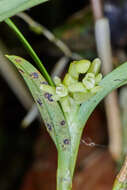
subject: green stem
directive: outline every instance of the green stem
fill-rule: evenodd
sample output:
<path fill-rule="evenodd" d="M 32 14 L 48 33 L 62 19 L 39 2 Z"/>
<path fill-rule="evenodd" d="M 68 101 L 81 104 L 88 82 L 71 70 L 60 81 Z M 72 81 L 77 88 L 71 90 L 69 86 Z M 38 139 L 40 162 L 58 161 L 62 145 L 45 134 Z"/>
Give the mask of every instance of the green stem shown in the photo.
<path fill-rule="evenodd" d="M 57 190 L 71 190 L 72 188 L 72 180 L 70 168 L 70 157 L 69 153 L 67 156 L 66 152 L 64 155 L 63 152 L 59 152 L 58 155 L 58 162 L 57 177 Z"/>
<path fill-rule="evenodd" d="M 74 145 L 73 145 L 72 149 L 71 162 L 71 173 L 72 177 L 73 177 L 76 164 L 77 157 L 79 148 L 80 140 L 81 135 L 78 135 L 75 139 Z"/>
<path fill-rule="evenodd" d="M 78 124 L 75 120 L 73 127 L 74 129 L 75 127 L 75 134 L 73 134 L 73 136 L 71 140 L 72 140 L 72 144 L 71 155 L 71 162 L 70 163 L 71 173 L 72 179 L 73 177 L 73 176 L 75 168 L 77 158 L 80 142 L 82 133 L 82 129 L 80 127 L 79 122 Z"/>
<path fill-rule="evenodd" d="M 80 121 L 79 121 L 77 116 L 79 112 L 79 105 L 73 103 L 72 108 L 71 106 L 70 112 L 64 112 L 65 117 L 68 122 L 69 129 L 71 138 L 71 147 L 70 160 L 70 164 L 71 178 L 73 178 L 74 171 L 76 163 L 77 156 L 80 142 L 81 136 L 83 130 L 83 126 L 82 128 L 81 125 Z M 66 110 L 66 107 L 64 106 L 68 106 L 61 101 L 60 102 L 62 106 L 63 110 Z M 71 116 L 70 114 L 71 112 Z"/>
<path fill-rule="evenodd" d="M 13 30 L 18 37 L 20 41 L 21 41 L 23 45 L 30 55 L 37 65 L 43 75 L 50 85 L 54 86 L 54 84 L 52 80 L 44 66 L 39 58 L 31 46 L 25 38 L 18 28 L 11 20 L 12 19 L 7 18 L 6 20 L 5 18 L 5 23 Z"/>

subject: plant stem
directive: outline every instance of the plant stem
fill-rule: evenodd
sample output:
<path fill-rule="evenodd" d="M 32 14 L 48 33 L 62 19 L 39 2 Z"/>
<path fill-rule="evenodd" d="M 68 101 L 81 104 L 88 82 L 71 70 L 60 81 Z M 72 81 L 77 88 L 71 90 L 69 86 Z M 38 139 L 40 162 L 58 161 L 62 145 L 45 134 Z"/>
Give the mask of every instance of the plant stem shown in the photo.
<path fill-rule="evenodd" d="M 75 135 L 73 136 L 72 140 L 72 144 L 71 159 L 70 165 L 71 171 L 71 175 L 73 179 L 73 176 L 75 168 L 77 158 L 80 142 L 82 133 L 82 129 L 79 129 L 80 127 L 78 123 L 76 121 L 75 124 L 75 128 L 76 130 L 74 131 L 77 131 Z M 73 126 L 74 128 L 74 125 Z"/>
<path fill-rule="evenodd" d="M 64 155 L 63 152 L 58 152 L 58 162 L 57 177 L 57 190 L 71 190 L 72 186 L 72 180 L 70 168 L 70 156 L 68 153 L 68 157 L 66 153 Z"/>
<path fill-rule="evenodd" d="M 65 117 L 68 122 L 69 129 L 71 138 L 71 144 L 70 161 L 70 167 L 71 177 L 73 180 L 73 176 L 76 163 L 77 156 L 80 142 L 81 135 L 83 130 L 83 127 L 84 125 L 81 127 L 79 120 L 77 116 L 79 111 L 79 105 L 73 103 L 72 108 L 71 106 L 70 112 L 64 112 Z M 66 110 L 65 106 L 61 100 L 60 104 L 61 103 L 63 110 Z M 71 111 L 71 116 L 70 114 Z"/>
<path fill-rule="evenodd" d="M 7 18 L 9 19 L 5 19 L 5 23 L 13 30 L 18 37 L 20 41 L 21 41 L 23 45 L 30 55 L 37 65 L 43 75 L 50 85 L 54 86 L 54 84 L 52 80 L 44 66 L 39 58 L 31 46 L 20 31 L 17 27 L 11 20 L 12 19 Z"/>

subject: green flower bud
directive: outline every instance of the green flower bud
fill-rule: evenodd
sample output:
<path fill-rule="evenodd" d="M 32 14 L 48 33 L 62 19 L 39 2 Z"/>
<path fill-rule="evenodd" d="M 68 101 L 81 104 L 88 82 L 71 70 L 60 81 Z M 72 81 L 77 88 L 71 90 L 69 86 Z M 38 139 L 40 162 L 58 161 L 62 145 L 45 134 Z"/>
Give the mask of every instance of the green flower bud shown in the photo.
<path fill-rule="evenodd" d="M 94 88 L 90 89 L 90 91 L 92 94 L 96 94 L 99 90 L 100 92 L 100 89 L 103 87 L 99 86 L 95 86 Z"/>
<path fill-rule="evenodd" d="M 76 61 L 74 61 L 70 64 L 68 72 L 69 72 L 69 73 L 73 78 L 78 80 L 79 74 L 77 71 L 76 66 Z"/>
<path fill-rule="evenodd" d="M 94 87 L 95 85 L 95 77 L 93 73 L 90 73 L 86 74 L 86 75 L 83 79 L 82 81 L 84 86 L 88 89 L 90 89 Z"/>
<path fill-rule="evenodd" d="M 102 79 L 102 74 L 100 72 L 95 78 L 95 83 L 98 84 L 99 84 Z"/>
<path fill-rule="evenodd" d="M 95 79 L 95 77 L 94 73 L 87 73 L 85 76 L 85 78 L 91 78 Z"/>
<path fill-rule="evenodd" d="M 95 59 L 94 59 L 88 71 L 88 73 L 91 72 L 89 73 L 94 73 L 95 75 L 96 76 L 100 70 L 101 62 L 102 61 L 98 58 L 97 58 Z"/>
<path fill-rule="evenodd" d="M 56 95 L 60 96 L 58 97 L 63 97 L 68 95 L 68 91 L 66 87 L 62 84 L 60 84 L 60 85 L 56 87 Z"/>
<path fill-rule="evenodd" d="M 79 74 L 81 73 L 82 74 L 86 73 L 88 70 L 90 66 L 91 62 L 88 60 L 84 60 L 86 59 L 78 61 L 76 63 L 76 69 Z"/>
<path fill-rule="evenodd" d="M 77 82 L 77 83 L 72 84 L 68 86 L 68 90 L 71 92 L 86 92 L 86 88 L 84 86 L 81 82 Z"/>
<path fill-rule="evenodd" d="M 100 59 L 95 59 L 91 64 L 89 60 L 85 60 L 75 61 L 71 63 L 67 74 L 65 76 L 63 82 L 61 82 L 61 80 L 58 76 L 54 77 L 54 81 L 56 85 L 56 87 L 52 87 L 48 85 L 42 85 L 42 89 L 52 94 L 55 101 L 60 101 L 64 111 L 69 113 L 78 106 L 78 107 L 85 101 L 86 101 L 97 93 L 101 88 L 102 87 L 98 85 L 102 78 L 102 74 L 100 73 L 98 73 L 100 69 L 100 63 L 101 65 Z M 79 75 L 80 73 L 85 75 L 81 82 L 78 81 Z M 84 73 L 88 72 L 87 73 L 87 74 Z"/>
<path fill-rule="evenodd" d="M 72 84 L 77 82 L 78 81 L 73 78 L 72 77 L 69 73 L 67 73 L 64 78 L 63 83 L 65 86 L 68 86 Z"/>

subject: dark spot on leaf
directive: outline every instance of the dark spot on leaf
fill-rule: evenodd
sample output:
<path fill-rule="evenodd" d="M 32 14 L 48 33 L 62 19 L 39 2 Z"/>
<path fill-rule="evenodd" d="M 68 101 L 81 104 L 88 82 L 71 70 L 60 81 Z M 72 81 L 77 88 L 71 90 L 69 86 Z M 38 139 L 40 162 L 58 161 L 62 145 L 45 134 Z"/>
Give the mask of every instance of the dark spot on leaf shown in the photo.
<path fill-rule="evenodd" d="M 23 73 L 25 72 L 21 69 L 19 69 L 17 70 L 21 73 Z"/>
<path fill-rule="evenodd" d="M 53 102 L 53 99 L 51 98 L 52 96 L 53 95 L 47 92 L 44 94 L 44 97 L 50 101 L 51 102 Z"/>
<path fill-rule="evenodd" d="M 47 124 L 47 128 L 51 131 L 52 130 L 52 126 L 48 123 Z"/>
<path fill-rule="evenodd" d="M 49 93 L 45 93 L 44 96 L 44 97 L 48 99 L 50 96 L 50 94 Z"/>
<path fill-rule="evenodd" d="M 33 78 L 38 78 L 39 77 L 38 73 L 34 72 L 29 75 Z"/>
<path fill-rule="evenodd" d="M 51 98 L 48 100 L 51 102 L 53 102 L 53 99 Z"/>
<path fill-rule="evenodd" d="M 62 125 L 65 125 L 65 120 L 63 120 L 59 123 Z"/>
<path fill-rule="evenodd" d="M 122 81 L 124 80 L 118 79 L 113 80 L 116 81 Z"/>
<path fill-rule="evenodd" d="M 43 81 L 39 83 L 43 84 L 48 85 L 48 82 L 44 81 Z"/>
<path fill-rule="evenodd" d="M 18 58 L 15 58 L 15 61 L 18 63 L 22 62 L 22 59 Z"/>
<path fill-rule="evenodd" d="M 64 139 L 64 144 L 66 144 L 66 145 L 70 143 L 70 140 L 68 139 Z"/>
<path fill-rule="evenodd" d="M 37 102 L 41 107 L 42 105 L 42 103 L 40 99 L 38 99 Z"/>

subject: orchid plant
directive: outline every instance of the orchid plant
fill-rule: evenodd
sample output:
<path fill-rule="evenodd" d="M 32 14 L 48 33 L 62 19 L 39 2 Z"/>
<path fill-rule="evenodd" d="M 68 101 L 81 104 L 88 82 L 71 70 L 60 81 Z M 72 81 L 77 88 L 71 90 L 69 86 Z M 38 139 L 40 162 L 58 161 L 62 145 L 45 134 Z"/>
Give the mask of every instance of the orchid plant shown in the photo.
<path fill-rule="evenodd" d="M 78 148 L 81 136 L 81 129 L 77 123 L 78 115 L 81 105 L 86 101 L 87 101 L 99 91 L 100 91 L 101 87 L 99 84 L 102 78 L 102 74 L 98 73 L 100 68 L 100 63 L 101 63 L 99 59 L 95 59 L 92 63 L 88 60 L 75 61 L 71 63 L 68 72 L 65 76 L 63 82 L 57 75 L 54 79 L 55 86 L 49 85 L 42 75 L 29 63 L 25 60 L 19 57 L 15 56 L 7 56 L 10 61 L 15 65 L 25 80 L 37 104 L 38 108 L 45 123 L 45 125 L 58 151 L 58 160 L 57 183 L 57 189 L 61 190 L 66 189 L 70 190 L 72 185 L 72 180 Z M 80 74 L 82 74 L 82 78 L 80 81 Z"/>
<path fill-rule="evenodd" d="M 127 83 L 127 63 L 125 63 L 106 76 L 102 80 L 102 75 L 100 72 L 101 61 L 97 58 L 92 61 L 92 63 L 88 60 L 73 61 L 70 65 L 68 71 L 65 75 L 63 80 L 56 76 L 53 81 L 51 78 L 42 64 L 42 63 L 30 45 L 15 25 L 10 19 L 6 19 L 6 22 L 11 29 L 15 32 L 39 68 L 41 73 L 34 67 L 29 62 L 22 58 L 17 56 L 13 56 L 5 55 L 16 67 L 23 77 L 37 105 L 39 110 L 48 132 L 50 135 L 57 149 L 58 155 L 57 182 L 57 190 L 71 190 L 72 186 L 72 182 L 76 161 L 79 146 L 81 138 L 82 132 L 89 117 L 92 112 L 95 108 L 98 103 L 109 93 L 113 90 Z"/>
<path fill-rule="evenodd" d="M 25 38 L 13 22 L 6 17 L 13 15 L 11 11 L 8 16 L 7 14 L 0 19 L 5 19 L 6 24 L 14 31 L 24 46 L 39 68 L 40 72 L 31 64 L 23 58 L 16 56 L 5 55 L 16 67 L 24 79 L 36 103 L 46 127 L 56 147 L 58 154 L 57 182 L 57 190 L 72 190 L 72 182 L 78 151 L 82 133 L 86 123 L 90 115 L 95 108 L 103 98 L 113 90 L 123 85 L 127 84 L 127 63 L 122 64 L 122 65 L 110 73 L 102 79 L 102 74 L 100 73 L 100 69 L 101 61 L 97 58 L 92 61 L 92 63 L 88 60 L 84 59 L 79 61 L 73 61 L 70 65 L 68 71 L 65 75 L 63 80 L 56 76 L 53 81 L 43 65 L 41 61 Z M 113 190 L 120 189 L 119 185 L 115 184 Z M 24 0 L 21 2 L 25 2 Z"/>

